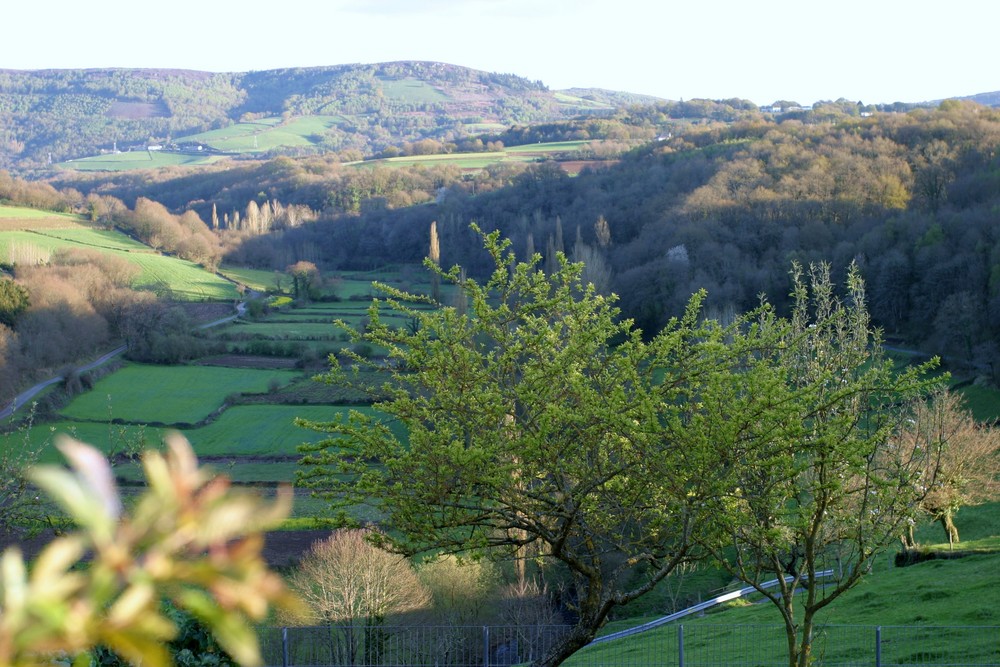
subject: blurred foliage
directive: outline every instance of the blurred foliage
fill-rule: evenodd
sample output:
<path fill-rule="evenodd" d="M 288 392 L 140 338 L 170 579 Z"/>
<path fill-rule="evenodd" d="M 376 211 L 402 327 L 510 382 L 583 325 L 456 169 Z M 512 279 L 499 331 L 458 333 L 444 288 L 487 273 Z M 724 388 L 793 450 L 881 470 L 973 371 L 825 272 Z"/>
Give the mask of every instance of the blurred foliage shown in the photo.
<path fill-rule="evenodd" d="M 73 469 L 50 466 L 35 467 L 30 476 L 77 523 L 78 531 L 52 540 L 29 570 L 16 546 L 5 551 L 0 562 L 0 666 L 47 665 L 60 658 L 88 665 L 94 647 L 104 646 L 131 663 L 162 667 L 174 664 L 167 643 L 177 638 L 183 624 L 161 604 L 164 599 L 190 615 L 210 631 L 222 649 L 241 665 L 261 664 L 257 638 L 249 622 L 263 620 L 273 605 L 293 614 L 300 605 L 279 576 L 269 571 L 261 555 L 264 529 L 278 524 L 291 510 L 291 489 L 284 489 L 270 507 L 255 496 L 235 492 L 226 477 L 212 476 L 200 469 L 188 442 L 176 434 L 168 440 L 168 453 L 148 452 L 142 457 L 148 489 L 125 514 L 109 464 L 93 447 L 67 438 L 58 445 Z"/>

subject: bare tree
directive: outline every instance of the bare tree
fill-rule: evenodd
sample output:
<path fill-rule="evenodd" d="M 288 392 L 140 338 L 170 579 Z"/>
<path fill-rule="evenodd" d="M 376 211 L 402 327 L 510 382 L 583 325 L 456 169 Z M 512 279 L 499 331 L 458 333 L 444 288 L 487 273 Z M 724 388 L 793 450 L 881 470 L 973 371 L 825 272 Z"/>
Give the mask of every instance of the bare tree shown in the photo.
<path fill-rule="evenodd" d="M 313 620 L 338 623 L 360 620 L 369 625 L 379 624 L 392 615 L 421 609 L 429 605 L 431 597 L 427 587 L 421 582 L 411 564 L 403 557 L 379 549 L 366 540 L 367 530 L 338 530 L 328 538 L 315 543 L 290 578 L 290 583 L 312 610 Z"/>
<path fill-rule="evenodd" d="M 987 425 L 977 423 L 970 412 L 964 408 L 959 395 L 945 391 L 935 396 L 931 402 L 918 404 L 912 418 L 900 432 L 901 445 L 908 450 L 935 448 L 941 452 L 935 476 L 920 508 L 941 524 L 951 545 L 959 541 L 959 533 L 953 517 L 963 505 L 974 504 L 996 498 L 1000 490 L 1000 431 Z M 911 524 L 903 540 L 906 547 L 915 546 Z"/>
<path fill-rule="evenodd" d="M 431 595 L 406 558 L 379 549 L 366 540 L 367 530 L 338 530 L 326 539 L 315 543 L 289 579 L 289 586 L 298 593 L 309 609 L 312 621 L 331 624 L 330 649 L 338 664 L 379 664 L 386 635 L 382 627 L 387 619 L 395 615 L 417 611 L 430 605 Z"/>

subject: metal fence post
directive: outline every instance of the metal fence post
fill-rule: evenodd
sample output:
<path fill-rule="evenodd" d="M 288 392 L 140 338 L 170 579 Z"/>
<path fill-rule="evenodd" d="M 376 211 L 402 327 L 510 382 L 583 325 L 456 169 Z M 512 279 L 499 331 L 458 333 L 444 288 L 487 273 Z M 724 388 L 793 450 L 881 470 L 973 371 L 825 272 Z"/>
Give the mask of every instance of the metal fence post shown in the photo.
<path fill-rule="evenodd" d="M 881 630 L 882 630 L 881 626 L 876 626 L 875 631 L 875 667 L 881 667 L 881 642 Z"/>
<path fill-rule="evenodd" d="M 282 644 L 282 667 L 289 667 L 290 662 L 289 657 L 288 628 L 283 626 L 281 630 Z"/>
<path fill-rule="evenodd" d="M 684 628 L 683 624 L 678 624 L 678 667 L 684 667 Z"/>
<path fill-rule="evenodd" d="M 490 660 L 489 659 L 489 626 L 483 626 L 483 667 L 489 667 Z"/>

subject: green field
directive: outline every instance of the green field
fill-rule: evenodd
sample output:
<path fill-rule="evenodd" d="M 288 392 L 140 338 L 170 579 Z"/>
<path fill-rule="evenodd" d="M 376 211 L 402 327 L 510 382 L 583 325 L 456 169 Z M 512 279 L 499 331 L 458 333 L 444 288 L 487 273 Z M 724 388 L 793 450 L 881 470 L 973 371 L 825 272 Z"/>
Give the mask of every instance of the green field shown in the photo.
<path fill-rule="evenodd" d="M 128 445 L 134 445 L 140 448 L 157 447 L 162 440 L 164 429 L 134 425 L 111 424 L 107 409 L 103 416 L 104 421 L 82 421 L 62 419 L 35 425 L 29 429 L 26 436 L 22 433 L 0 434 L 0 449 L 25 446 L 25 441 L 40 451 L 40 461 L 44 463 L 63 463 L 65 459 L 54 446 L 57 436 L 67 435 L 92 445 L 107 453 L 124 451 Z"/>
<path fill-rule="evenodd" d="M 505 152 L 517 154 L 528 153 L 548 154 L 553 153 L 573 152 L 581 150 L 593 142 L 586 140 L 578 140 L 575 141 L 551 142 L 519 145 L 505 148 Z"/>
<path fill-rule="evenodd" d="M 212 422 L 202 427 L 182 431 L 192 444 L 198 456 L 226 457 L 298 457 L 297 448 L 301 444 L 321 440 L 326 434 L 295 426 L 294 422 L 297 417 L 313 421 L 329 421 L 337 414 L 346 414 L 351 408 L 370 414 L 375 414 L 371 408 L 354 406 L 263 405 L 239 405 L 228 409 Z"/>
<path fill-rule="evenodd" d="M 238 299 L 238 293 L 234 284 L 189 261 L 157 254 L 144 254 L 130 253 L 127 258 L 140 266 L 142 271 L 132 287 L 147 289 L 180 300 L 209 301 L 228 301 Z"/>
<path fill-rule="evenodd" d="M 993 553 L 952 560 L 932 560 L 900 569 L 891 565 L 894 548 L 880 558 L 869 575 L 820 613 L 819 621 L 827 627 L 818 629 L 816 649 L 822 660 L 835 664 L 873 664 L 874 627 L 884 627 L 883 664 L 943 663 L 928 656 L 947 656 L 949 664 L 996 664 L 997 646 L 996 626 L 1000 626 L 1000 608 L 982 601 L 992 600 L 1000 583 L 1000 555 L 995 544 L 1000 533 L 1000 502 L 961 509 L 959 527 L 965 537 L 958 546 L 967 549 L 994 542 Z M 782 663 L 786 652 L 780 617 L 773 605 L 757 596 L 751 596 L 631 637 L 589 647 L 566 662 L 570 667 L 597 664 L 651 664 L 664 658 L 676 661 L 678 625 L 683 624 L 686 662 L 718 665 Z M 966 632 L 956 638 L 944 628 L 920 634 L 920 626 L 963 626 L 993 626 L 991 631 Z M 944 536 L 939 526 L 923 522 L 916 533 L 918 541 L 936 543 Z M 610 622 L 602 634 L 612 633 L 656 619 L 656 615 Z M 906 627 L 898 631 L 892 635 L 893 626 Z M 947 544 L 936 544 L 938 549 L 947 550 Z"/>
<path fill-rule="evenodd" d="M 249 137 L 269 131 L 281 123 L 281 119 L 277 117 L 270 117 L 251 122 L 236 123 L 223 128 L 180 137 L 177 141 L 181 143 L 203 143 L 213 146 L 218 142 L 225 142 L 240 138 Z"/>
<path fill-rule="evenodd" d="M 593 100 L 590 100 L 562 92 L 555 91 L 554 96 L 559 103 L 576 108 L 582 108 L 613 111 L 613 106 Z"/>
<path fill-rule="evenodd" d="M 967 385 L 956 390 L 964 396 L 966 408 L 971 411 L 976 420 L 984 422 L 994 422 L 1000 419 L 1000 390 L 977 385 Z"/>
<path fill-rule="evenodd" d="M 59 168 L 83 171 L 121 171 L 141 169 L 156 169 L 175 166 L 198 166 L 210 164 L 224 158 L 221 156 L 161 151 L 135 151 L 86 157 L 60 163 Z"/>
<path fill-rule="evenodd" d="M 238 296 L 235 285 L 189 261 L 156 253 L 148 247 L 118 232 L 94 228 L 67 218 L 58 226 L 53 226 L 49 220 L 42 228 L 33 229 L 33 219 L 25 217 L 22 229 L 0 228 L 0 261 L 11 261 L 12 252 L 22 252 L 27 247 L 46 255 L 63 248 L 97 249 L 120 257 L 139 267 L 140 271 L 131 287 L 138 289 L 149 289 L 181 300 L 212 301 L 233 300 Z"/>
<path fill-rule="evenodd" d="M 450 165 L 467 170 L 479 170 L 491 165 L 506 162 L 527 163 L 549 158 L 568 156 L 585 149 L 592 141 L 574 141 L 539 143 L 507 147 L 501 151 L 477 153 L 458 153 L 396 157 L 350 163 L 355 166 L 362 167 L 377 164 L 392 166 L 435 165 Z"/>
<path fill-rule="evenodd" d="M 0 220 L 14 220 L 18 221 L 27 220 L 34 220 L 51 219 L 74 222 L 82 220 L 79 216 L 69 213 L 61 213 L 37 209 L 23 207 L 0 205 Z"/>
<path fill-rule="evenodd" d="M 240 283 L 257 292 L 268 292 L 275 291 L 276 287 L 275 282 L 275 273 L 279 275 L 286 285 L 289 281 L 287 275 L 283 272 L 279 272 L 266 270 L 224 266 L 220 268 L 219 273 L 231 280 L 235 282 Z"/>
<path fill-rule="evenodd" d="M 227 395 L 239 392 L 266 392 L 272 380 L 284 385 L 298 375 L 292 371 L 244 369 L 202 366 L 160 366 L 137 364 L 130 364 L 117 372 L 98 381 L 92 390 L 76 397 L 61 413 L 65 418 L 84 420 L 107 420 L 112 418 L 135 423 L 194 424 L 204 419 L 224 404 Z"/>
<path fill-rule="evenodd" d="M 314 138 L 345 120 L 340 116 L 324 116 L 319 115 L 298 117 L 285 122 L 278 118 L 271 118 L 251 123 L 240 123 L 225 128 L 179 138 L 177 142 L 184 143 L 201 142 L 219 150 L 232 153 L 246 153 L 263 152 L 281 147 L 311 146 L 315 144 Z"/>
<path fill-rule="evenodd" d="M 260 336 L 276 340 L 304 340 L 333 339 L 340 333 L 331 323 L 309 322 L 294 322 L 284 321 L 280 322 L 263 321 L 241 323 L 228 327 L 219 334 L 241 336 L 239 335 Z"/>
<path fill-rule="evenodd" d="M 451 98 L 424 81 L 407 77 L 400 79 L 379 78 L 382 86 L 383 95 L 387 98 L 392 100 L 410 104 L 429 104 L 447 101 Z"/>
<path fill-rule="evenodd" d="M 101 249 L 118 250 L 133 252 L 157 254 L 154 250 L 142 243 L 117 231 L 100 229 L 84 226 L 72 226 L 67 228 L 40 230 L 33 233 L 76 244 L 96 247 Z"/>

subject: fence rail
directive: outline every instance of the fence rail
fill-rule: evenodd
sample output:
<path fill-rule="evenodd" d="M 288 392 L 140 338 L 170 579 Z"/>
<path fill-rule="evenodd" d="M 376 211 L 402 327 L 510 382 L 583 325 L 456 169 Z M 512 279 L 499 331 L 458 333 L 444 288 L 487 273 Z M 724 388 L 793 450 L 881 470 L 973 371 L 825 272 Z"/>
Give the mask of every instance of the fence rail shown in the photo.
<path fill-rule="evenodd" d="M 569 629 L 565 626 L 388 626 L 338 625 L 314 627 L 264 628 L 260 637 L 266 666 L 275 667 L 507 667 L 535 662 Z M 573 655 L 564 665 L 571 667 L 787 667 L 786 637 L 783 626 L 695 624 L 666 625 L 650 632 L 592 644 Z M 1000 626 L 863 626 L 829 625 L 816 628 L 813 646 L 814 664 L 828 667 L 1000 667 Z"/>

